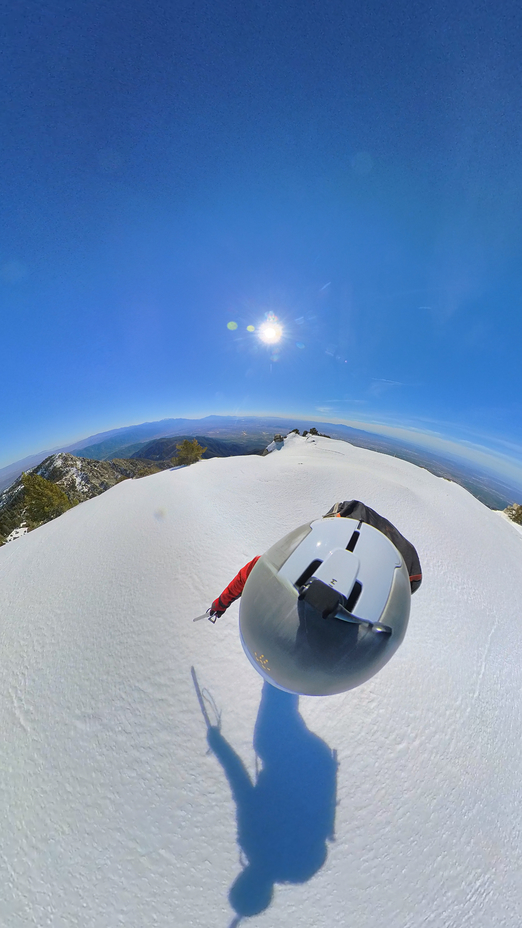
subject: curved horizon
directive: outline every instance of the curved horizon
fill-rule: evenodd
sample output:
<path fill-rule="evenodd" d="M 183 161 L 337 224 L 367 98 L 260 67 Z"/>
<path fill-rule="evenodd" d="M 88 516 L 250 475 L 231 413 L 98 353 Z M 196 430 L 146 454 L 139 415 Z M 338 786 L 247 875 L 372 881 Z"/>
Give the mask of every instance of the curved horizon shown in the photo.
<path fill-rule="evenodd" d="M 183 2 L 175 10 L 151 0 L 145 18 L 140 0 L 97 0 L 53 9 L 53 23 L 32 3 L 6 11 L 0 73 L 10 106 L 5 109 L 0 181 L 4 210 L 0 259 L 2 402 L 0 410 L 1 460 L 7 462 L 119 425 L 176 415 L 288 413 L 339 421 L 419 439 L 428 448 L 456 442 L 474 460 L 514 473 L 522 444 L 522 376 L 517 347 L 522 333 L 522 238 L 520 234 L 522 122 L 519 100 L 519 7 L 462 0 L 458 10 L 382 4 L 376 9 L 310 1 L 304 16 L 290 0 L 269 0 L 261 6 Z"/>
<path fill-rule="evenodd" d="M 517 446 L 492 437 L 478 435 L 470 431 L 470 438 L 452 436 L 450 429 L 446 435 L 438 431 L 423 429 L 410 423 L 403 425 L 375 420 L 369 421 L 312 415 L 301 412 L 290 413 L 280 412 L 255 412 L 246 411 L 237 416 L 232 413 L 209 413 L 202 417 L 172 416 L 157 419 L 151 418 L 139 423 L 135 421 L 98 431 L 89 435 L 84 434 L 58 442 L 50 442 L 47 450 L 33 451 L 18 460 L 0 461 L 0 473 L 25 462 L 64 450 L 74 450 L 74 445 L 93 445 L 116 432 L 151 424 L 158 424 L 176 419 L 185 419 L 189 422 L 204 422 L 209 418 L 228 418 L 232 420 L 245 418 L 293 420 L 297 423 L 340 425 L 366 432 L 370 435 L 379 435 L 435 456 L 465 462 L 479 473 L 484 471 L 508 483 L 512 489 L 522 493 L 522 468 L 517 457 L 501 448 L 506 447 L 516 452 Z M 522 445 L 519 450 L 522 457 Z M 482 443 L 489 440 L 489 444 Z"/>

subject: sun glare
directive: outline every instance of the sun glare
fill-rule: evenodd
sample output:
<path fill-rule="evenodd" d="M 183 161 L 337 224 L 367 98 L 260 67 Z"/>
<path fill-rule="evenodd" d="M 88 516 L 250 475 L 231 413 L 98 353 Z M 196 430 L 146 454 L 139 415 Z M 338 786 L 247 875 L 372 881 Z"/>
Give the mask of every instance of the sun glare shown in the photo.
<path fill-rule="evenodd" d="M 260 339 L 267 344 L 273 344 L 279 341 L 282 336 L 282 328 L 277 322 L 267 321 L 260 326 L 258 332 Z"/>

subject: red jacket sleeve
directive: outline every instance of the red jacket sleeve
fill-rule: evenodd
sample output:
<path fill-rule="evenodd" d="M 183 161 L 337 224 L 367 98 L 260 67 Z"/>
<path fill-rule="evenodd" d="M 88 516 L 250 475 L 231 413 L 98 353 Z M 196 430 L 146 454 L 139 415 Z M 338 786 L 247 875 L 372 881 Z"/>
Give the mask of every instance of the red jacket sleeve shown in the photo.
<path fill-rule="evenodd" d="M 251 571 L 261 556 L 257 556 L 243 567 L 221 594 L 212 604 L 211 608 L 214 613 L 222 614 L 232 603 L 241 596 L 247 579 Z"/>

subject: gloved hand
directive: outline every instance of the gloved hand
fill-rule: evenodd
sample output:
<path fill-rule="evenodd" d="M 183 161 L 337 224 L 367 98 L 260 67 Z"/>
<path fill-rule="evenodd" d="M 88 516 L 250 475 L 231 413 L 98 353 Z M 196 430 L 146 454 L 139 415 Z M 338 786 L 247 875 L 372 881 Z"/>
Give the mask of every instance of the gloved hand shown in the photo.
<path fill-rule="evenodd" d="M 219 619 L 223 613 L 213 609 L 212 605 L 207 611 L 207 616 L 209 620 L 213 623 L 217 622 L 218 617 Z"/>
<path fill-rule="evenodd" d="M 220 609 L 216 599 L 212 604 L 207 611 L 208 613 L 209 620 L 215 623 L 217 619 L 221 617 L 224 613 L 225 609 Z"/>

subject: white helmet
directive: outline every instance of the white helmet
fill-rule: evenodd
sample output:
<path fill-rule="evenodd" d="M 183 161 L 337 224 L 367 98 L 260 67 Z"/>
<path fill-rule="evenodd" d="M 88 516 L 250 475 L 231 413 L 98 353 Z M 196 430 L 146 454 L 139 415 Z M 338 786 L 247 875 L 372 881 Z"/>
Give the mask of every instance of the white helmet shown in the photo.
<path fill-rule="evenodd" d="M 239 619 L 241 640 L 248 658 L 261 675 L 273 685 L 289 692 L 306 695 L 328 695 L 343 692 L 365 682 L 386 664 L 404 639 L 409 616 L 411 595 L 409 575 L 402 555 L 387 536 L 371 525 L 356 519 L 326 517 L 297 528 L 268 550 L 259 560 L 251 572 L 242 594 Z"/>

